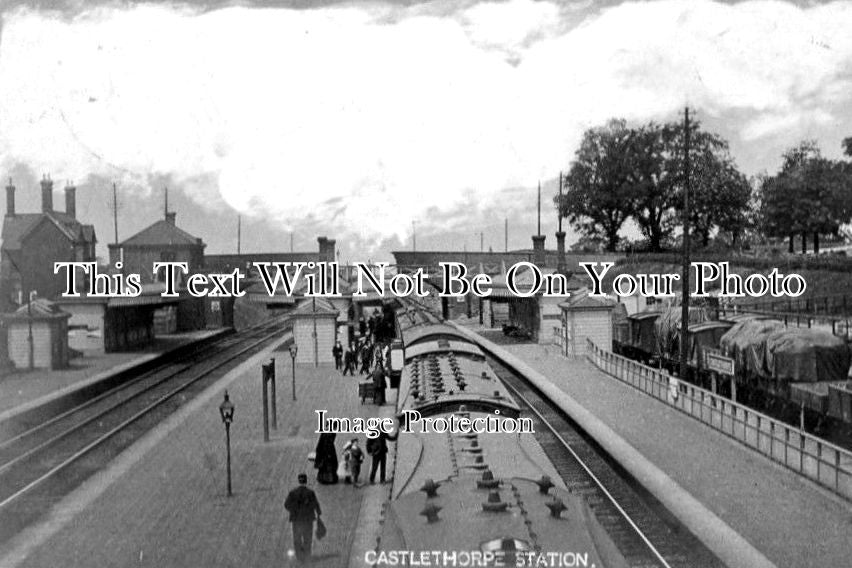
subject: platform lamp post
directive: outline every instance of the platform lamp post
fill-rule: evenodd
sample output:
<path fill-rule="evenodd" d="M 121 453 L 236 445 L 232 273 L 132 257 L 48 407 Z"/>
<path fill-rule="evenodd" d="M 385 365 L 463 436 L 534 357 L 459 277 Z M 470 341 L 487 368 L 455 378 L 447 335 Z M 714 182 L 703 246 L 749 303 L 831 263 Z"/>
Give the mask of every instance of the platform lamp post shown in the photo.
<path fill-rule="evenodd" d="M 234 404 L 230 401 L 227 389 L 224 394 L 224 399 L 219 408 L 221 418 L 225 426 L 226 434 L 227 469 L 227 491 L 228 497 L 232 497 L 231 468 L 230 433 L 230 426 L 233 420 L 234 412 Z"/>
<path fill-rule="evenodd" d="M 292 400 L 296 402 L 296 393 L 295 370 L 295 362 L 298 350 L 298 346 L 294 343 L 292 343 L 289 348 L 292 364 Z"/>

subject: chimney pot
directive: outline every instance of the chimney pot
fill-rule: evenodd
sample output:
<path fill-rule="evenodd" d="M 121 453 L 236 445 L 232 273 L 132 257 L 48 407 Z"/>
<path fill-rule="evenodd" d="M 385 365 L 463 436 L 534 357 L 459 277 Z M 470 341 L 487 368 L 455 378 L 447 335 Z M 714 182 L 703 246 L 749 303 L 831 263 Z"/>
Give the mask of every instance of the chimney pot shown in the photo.
<path fill-rule="evenodd" d="M 45 179 L 41 180 L 42 200 L 42 212 L 49 212 L 53 211 L 53 183 L 49 176 L 45 176 Z"/>
<path fill-rule="evenodd" d="M 169 224 L 174 225 L 176 224 L 176 212 L 172 211 L 170 212 L 166 212 L 165 217 L 165 219 Z"/>
<path fill-rule="evenodd" d="M 6 216 L 15 216 L 16 213 L 15 208 L 15 187 L 12 182 L 12 180 L 10 177 L 9 184 L 6 188 L 7 205 L 6 212 Z"/>
<path fill-rule="evenodd" d="M 76 187 L 72 185 L 68 185 L 65 189 L 65 210 L 67 215 L 73 218 L 76 218 Z"/>

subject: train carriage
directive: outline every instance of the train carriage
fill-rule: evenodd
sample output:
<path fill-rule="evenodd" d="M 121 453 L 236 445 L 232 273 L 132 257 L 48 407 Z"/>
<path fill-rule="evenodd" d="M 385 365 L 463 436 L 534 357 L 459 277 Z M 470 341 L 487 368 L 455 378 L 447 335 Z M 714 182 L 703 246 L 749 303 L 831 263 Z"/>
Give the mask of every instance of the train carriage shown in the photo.
<path fill-rule="evenodd" d="M 656 343 L 654 327 L 656 321 L 662 315 L 662 311 L 651 311 L 649 312 L 642 312 L 631 315 L 627 319 L 629 327 L 629 337 L 627 342 L 622 348 L 626 356 L 649 364 L 655 356 L 655 347 Z"/>
<path fill-rule="evenodd" d="M 733 391 L 732 381 L 736 383 L 737 400 L 792 424 L 799 424 L 804 416 L 804 424 L 834 442 L 850 448 L 852 431 L 852 390 L 848 376 L 852 358 L 852 353 L 845 339 L 813 328 L 788 328 L 785 323 L 765 314 L 723 311 L 716 320 L 709 320 L 710 310 L 702 306 L 690 308 L 690 323 L 687 330 L 689 359 L 685 379 L 706 388 L 713 388 L 714 382 L 720 393 L 729 397 Z M 680 358 L 680 308 L 674 307 L 664 311 L 641 312 L 627 317 L 627 325 L 614 326 L 618 332 L 613 346 L 620 354 L 647 364 L 658 365 L 677 374 Z M 734 360 L 735 373 L 732 378 L 714 377 L 705 367 L 704 351 L 715 350 Z"/>
<path fill-rule="evenodd" d="M 557 553 L 567 565 L 628 566 L 624 558 L 580 495 L 570 493 L 530 431 L 493 431 L 485 426 L 498 418 L 507 418 L 522 426 L 521 410 L 506 387 L 497 377 L 480 348 L 455 328 L 427 317 L 399 319 L 404 351 L 404 365 L 401 375 L 397 411 L 400 427 L 393 485 L 380 542 L 375 552 L 377 562 L 405 552 L 446 554 L 460 562 L 473 558 L 474 565 L 516 565 L 517 558 L 530 563 L 542 553 Z M 452 431 L 445 426 L 461 421 L 481 426 L 466 432 Z"/>

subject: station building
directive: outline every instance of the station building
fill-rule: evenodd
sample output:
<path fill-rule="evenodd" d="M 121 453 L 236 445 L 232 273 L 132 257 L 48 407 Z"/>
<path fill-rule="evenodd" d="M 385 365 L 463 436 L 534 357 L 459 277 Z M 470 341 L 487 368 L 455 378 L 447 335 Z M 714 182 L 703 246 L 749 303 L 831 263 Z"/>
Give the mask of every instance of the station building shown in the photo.
<path fill-rule="evenodd" d="M 158 334 L 155 323 L 156 313 L 170 309 L 175 310 L 186 299 L 182 298 L 165 298 L 161 296 L 166 287 L 163 283 L 142 284 L 142 293 L 136 297 L 91 297 L 84 295 L 71 298 L 60 298 L 55 302 L 70 315 L 69 327 L 90 332 L 85 339 L 72 337 L 69 344 L 76 349 L 94 349 L 106 352 L 117 352 L 143 349 L 152 343 Z"/>
<path fill-rule="evenodd" d="M 17 330 L 21 320 L 20 308 L 37 299 L 55 299 L 62 293 L 64 282 L 53 273 L 53 262 L 95 262 L 96 235 L 92 225 L 80 222 L 76 217 L 76 187 L 70 185 L 65 188 L 65 212 L 55 210 L 53 204 L 53 181 L 46 176 L 41 181 L 41 211 L 37 213 L 21 213 L 17 211 L 16 188 L 10 179 L 6 189 L 6 208 L 2 228 L 2 245 L 0 249 L 0 313 L 10 314 L 10 318 L 0 318 L 0 368 L 16 368 L 21 366 L 20 353 L 27 352 L 24 368 L 30 367 L 29 324 L 26 336 L 22 337 Z M 63 340 L 59 335 L 67 318 L 61 318 L 51 312 L 52 308 L 45 308 L 40 304 L 35 313 L 38 319 L 33 321 L 38 334 L 44 332 L 48 346 L 40 349 L 36 364 L 50 367 L 67 365 L 68 350 L 58 347 L 54 357 L 54 345 L 67 345 L 67 337 Z M 80 285 L 86 285 L 85 279 L 81 279 Z M 31 305 L 27 313 L 33 314 Z"/>
<path fill-rule="evenodd" d="M 32 293 L 38 297 L 52 300 L 58 297 L 64 289 L 64 281 L 53 272 L 54 262 L 95 262 L 96 235 L 92 225 L 80 222 L 76 217 L 76 186 L 65 187 L 65 212 L 55 211 L 53 205 L 53 181 L 46 177 L 41 182 L 41 213 L 19 213 L 16 209 L 16 188 L 10 181 L 6 189 L 6 213 L 3 220 L 0 262 L 0 312 L 10 312 L 25 304 Z"/>
<path fill-rule="evenodd" d="M 562 354 L 568 357 L 584 356 L 587 351 L 587 341 L 591 340 L 595 345 L 608 349 L 612 347 L 614 328 L 614 315 L 619 305 L 612 299 L 589 296 L 587 289 L 578 292 L 566 301 L 559 304 L 561 315 L 560 327 L 561 333 L 556 343 L 562 347 Z"/>
<path fill-rule="evenodd" d="M 296 363 L 303 364 L 334 364 L 332 351 L 336 338 L 336 324 L 339 313 L 330 302 L 321 298 L 307 298 L 302 300 L 290 314 L 292 321 L 294 342 L 298 347 Z"/>
<path fill-rule="evenodd" d="M 204 250 L 206 246 L 201 238 L 197 238 L 176 225 L 176 212 L 165 210 L 164 217 L 122 242 L 109 245 L 110 266 L 115 267 L 117 262 L 122 262 L 122 273 L 140 273 L 143 285 L 159 283 L 165 285 L 165 270 L 153 273 L 153 263 L 158 262 L 186 262 L 190 274 L 198 272 L 204 267 Z M 181 294 L 180 301 L 175 302 L 173 298 L 155 298 L 155 294 L 146 294 L 144 288 L 142 297 L 148 296 L 147 300 L 139 300 L 132 308 L 151 313 L 154 334 L 161 335 L 206 328 L 206 313 L 218 308 L 219 313 L 228 303 L 213 306 L 210 299 L 192 297 L 185 293 Z M 141 331 L 141 327 L 148 326 L 149 313 L 125 314 L 137 323 L 130 325 L 130 336 L 136 337 L 130 344 L 138 347 L 145 335 Z M 177 288 L 184 288 L 186 275 L 177 273 Z M 219 315 L 217 319 L 228 321 L 228 316 Z M 116 323 L 123 319 L 120 314 L 115 316 Z M 122 302 L 121 308 L 131 308 Z M 115 345 L 121 345 L 124 341 L 118 341 Z"/>
<path fill-rule="evenodd" d="M 6 333 L 6 343 L 3 347 L 8 354 L 8 363 L 14 369 L 61 369 L 67 367 L 69 361 L 68 324 L 70 314 L 60 309 L 58 305 L 43 298 L 39 298 L 18 308 L 15 312 L 4 314 L 2 318 Z"/>

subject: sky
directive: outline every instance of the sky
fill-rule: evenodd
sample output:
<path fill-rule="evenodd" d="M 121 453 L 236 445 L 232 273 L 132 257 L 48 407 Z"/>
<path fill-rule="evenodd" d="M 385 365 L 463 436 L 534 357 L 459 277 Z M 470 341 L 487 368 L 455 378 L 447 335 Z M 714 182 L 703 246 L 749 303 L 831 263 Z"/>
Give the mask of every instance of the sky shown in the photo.
<path fill-rule="evenodd" d="M 63 204 L 61 189 L 68 181 L 78 187 L 77 217 L 95 225 L 101 255 L 113 240 L 112 185 L 118 187 L 118 231 L 120 241 L 162 217 L 165 186 L 179 226 L 207 242 L 207 253 L 236 252 L 237 216 L 241 216 L 242 252 L 289 251 L 292 232 L 295 250 L 316 250 L 317 235 L 338 240 L 341 261 L 389 259 L 391 250 L 411 250 L 414 231 L 418 250 L 503 250 L 507 218 L 509 248 L 529 248 L 536 229 L 536 191 L 542 185 L 543 222 L 548 248 L 555 248 L 556 214 L 551 202 L 559 170 L 567 170 L 584 131 L 619 116 L 633 123 L 680 120 L 685 104 L 705 127 L 727 138 L 739 167 L 748 175 L 777 170 L 782 152 L 803 139 L 815 139 L 828 157 L 840 157 L 842 138 L 852 135 L 852 1 L 828 2 L 665 0 L 638 2 L 562 2 L 512 0 L 500 2 L 228 2 L 154 3 L 46 1 L 3 5 L 0 33 L 0 179 L 13 178 L 19 213 L 40 209 L 38 182 L 46 173 L 55 181 L 57 209 Z"/>

